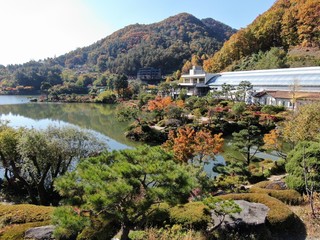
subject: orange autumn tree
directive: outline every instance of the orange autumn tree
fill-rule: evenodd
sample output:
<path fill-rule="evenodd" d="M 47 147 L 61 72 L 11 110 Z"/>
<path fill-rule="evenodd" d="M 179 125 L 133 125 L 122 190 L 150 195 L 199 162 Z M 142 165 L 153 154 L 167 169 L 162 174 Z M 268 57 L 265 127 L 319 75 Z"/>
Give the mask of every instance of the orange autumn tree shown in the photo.
<path fill-rule="evenodd" d="M 286 158 L 286 154 L 283 153 L 283 145 L 281 139 L 281 134 L 279 130 L 277 129 L 272 129 L 270 132 L 265 134 L 263 138 L 263 142 L 264 142 L 263 148 L 267 150 L 275 150 L 279 156 L 285 159 Z"/>
<path fill-rule="evenodd" d="M 156 118 L 158 118 L 158 120 L 162 120 L 164 115 L 164 112 L 167 107 L 172 104 L 172 100 L 170 96 L 162 98 L 161 96 L 157 96 L 154 100 L 149 100 L 147 105 L 147 109 L 150 111 L 154 112 L 156 114 Z"/>
<path fill-rule="evenodd" d="M 148 110 L 150 111 L 154 111 L 156 110 L 161 111 L 163 110 L 171 104 L 172 104 L 172 100 L 170 96 L 162 98 L 161 96 L 157 96 L 154 100 L 150 100 L 148 103 Z"/>
<path fill-rule="evenodd" d="M 156 116 L 157 120 L 162 120 L 163 118 L 170 108 L 171 107 L 176 107 L 182 109 L 184 106 L 184 101 L 181 100 L 173 101 L 170 96 L 169 96 L 162 98 L 161 96 L 157 96 L 154 100 L 149 100 L 147 106 L 148 111 L 154 112 Z"/>
<path fill-rule="evenodd" d="M 173 151 L 175 158 L 182 162 L 187 163 L 190 159 L 192 162 L 195 160 L 202 162 L 208 158 L 213 158 L 217 153 L 221 152 L 225 140 L 221 137 L 222 133 L 216 134 L 213 135 L 210 131 L 206 130 L 195 131 L 193 128 L 187 127 L 185 128 L 179 128 L 177 132 L 171 131 L 169 132 L 168 139 L 164 144 L 163 147 L 168 150 Z"/>

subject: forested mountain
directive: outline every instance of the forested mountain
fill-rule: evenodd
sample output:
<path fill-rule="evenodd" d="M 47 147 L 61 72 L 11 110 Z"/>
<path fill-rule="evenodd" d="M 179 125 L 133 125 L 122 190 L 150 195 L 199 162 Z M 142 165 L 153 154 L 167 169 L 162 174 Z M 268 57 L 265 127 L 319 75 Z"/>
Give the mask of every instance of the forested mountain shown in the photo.
<path fill-rule="evenodd" d="M 222 47 L 223 44 L 236 30 L 224 24 L 210 18 L 201 20 L 187 13 L 182 13 L 175 16 L 170 17 L 160 22 L 147 25 L 136 24 L 128 26 L 87 47 L 77 49 L 64 55 L 55 58 L 51 58 L 41 61 L 33 61 L 20 65 L 0 66 L 0 85 L 5 86 L 31 86 L 35 89 L 39 89 L 43 81 L 48 82 L 51 86 L 64 82 L 79 82 L 82 86 L 83 79 L 77 79 L 80 74 L 90 74 L 91 80 L 86 82 L 92 82 L 102 73 L 106 71 L 110 73 L 124 74 L 135 77 L 140 67 L 150 67 L 161 68 L 163 74 L 171 73 L 181 68 L 186 60 L 191 59 L 192 55 L 201 56 L 211 55 Z"/>
<path fill-rule="evenodd" d="M 221 50 L 215 53 L 213 57 L 204 62 L 204 69 L 209 72 L 218 72 L 224 70 L 238 70 L 261 69 L 289 67 L 310 66 L 320 65 L 320 0 L 278 0 L 270 9 L 263 14 L 259 16 L 247 27 L 240 30 L 229 39 L 224 45 Z"/>
<path fill-rule="evenodd" d="M 212 19 L 206 19 L 202 21 L 187 13 L 183 13 L 164 20 L 158 23 L 147 25 L 136 24 L 128 26 L 116 32 L 88 47 L 82 48 L 66 54 L 55 59 L 59 65 L 69 68 L 75 68 L 81 66 L 96 67 L 97 70 L 101 72 L 108 70 L 114 73 L 124 73 L 130 75 L 136 75 L 138 69 L 142 67 L 149 66 L 157 68 L 161 68 L 164 73 L 170 73 L 176 70 L 182 66 L 184 60 L 190 59 L 192 54 L 202 55 L 203 54 L 212 54 L 216 51 L 221 48 L 222 44 L 236 31 L 232 28 Z"/>

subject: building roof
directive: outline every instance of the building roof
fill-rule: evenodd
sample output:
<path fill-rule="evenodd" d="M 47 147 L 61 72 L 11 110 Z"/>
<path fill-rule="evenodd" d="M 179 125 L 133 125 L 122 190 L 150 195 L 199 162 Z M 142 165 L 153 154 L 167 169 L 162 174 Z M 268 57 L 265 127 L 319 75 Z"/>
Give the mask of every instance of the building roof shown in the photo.
<path fill-rule="evenodd" d="M 264 92 L 259 92 L 253 95 L 257 98 L 264 96 L 264 95 L 268 95 L 276 99 L 292 99 L 294 94 L 296 99 L 315 100 L 320 100 L 320 93 L 316 92 L 294 92 L 294 93 L 290 91 L 262 91 Z"/>
<path fill-rule="evenodd" d="M 294 84 L 304 86 L 320 86 L 320 67 L 307 67 L 303 68 L 288 68 L 282 69 L 260 70 L 247 71 L 231 72 L 223 72 L 213 77 L 206 83 L 210 86 L 220 86 L 226 83 L 235 86 L 239 85 L 240 82 L 244 81 L 248 81 L 255 87 L 278 86 L 289 86 Z"/>

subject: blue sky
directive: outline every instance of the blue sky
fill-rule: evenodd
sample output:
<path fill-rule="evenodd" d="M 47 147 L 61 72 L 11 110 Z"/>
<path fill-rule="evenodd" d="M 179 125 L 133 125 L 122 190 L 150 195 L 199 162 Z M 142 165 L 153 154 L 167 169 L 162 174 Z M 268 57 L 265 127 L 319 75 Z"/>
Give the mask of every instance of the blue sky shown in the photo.
<path fill-rule="evenodd" d="M 160 21 L 166 18 L 182 12 L 187 12 L 200 19 L 209 17 L 217 20 L 237 29 L 245 27 L 249 24 L 258 16 L 270 8 L 276 0 L 153 0 L 27 0 L 0 0 L 0 9 L 1 34 L 0 43 L 0 64 L 6 65 L 8 64 L 23 63 L 30 60 L 37 60 L 60 55 L 77 48 L 87 46 L 109 35 L 113 32 L 128 25 L 137 23 L 148 24 Z"/>

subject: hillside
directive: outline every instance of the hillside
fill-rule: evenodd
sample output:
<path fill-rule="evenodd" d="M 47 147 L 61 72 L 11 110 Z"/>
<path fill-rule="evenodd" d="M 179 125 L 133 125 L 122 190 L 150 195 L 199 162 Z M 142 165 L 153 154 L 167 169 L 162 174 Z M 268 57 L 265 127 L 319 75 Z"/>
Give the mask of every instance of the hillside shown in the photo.
<path fill-rule="evenodd" d="M 320 65 L 320 0 L 278 0 L 270 9 L 258 17 L 247 27 L 240 30 L 230 38 L 218 52 L 204 63 L 205 70 L 209 72 L 217 72 L 225 70 L 238 70 L 261 69 L 288 67 L 311 66 Z"/>
<path fill-rule="evenodd" d="M 236 31 L 230 27 L 211 19 L 200 20 L 189 14 L 183 13 L 168 18 L 158 23 L 146 25 L 136 24 L 128 26 L 114 33 L 90 46 L 73 51 L 57 58 L 55 61 L 60 65 L 67 68 L 89 67 L 94 68 L 101 72 L 108 70 L 114 73 L 124 73 L 128 75 L 136 75 L 138 69 L 142 67 L 149 66 L 162 69 L 163 73 L 170 73 L 182 67 L 183 60 L 190 59 L 192 54 L 212 54 L 216 51 L 221 48 L 222 44 Z"/>
<path fill-rule="evenodd" d="M 21 65 L 9 65 L 6 67 L 0 65 L 0 87 L 7 88 L 19 86 L 30 86 L 36 90 L 40 89 L 41 83 L 45 82 L 52 86 L 66 81 L 74 83 L 81 74 L 90 74 L 91 80 L 87 83 L 92 83 L 97 77 L 106 71 L 110 73 L 124 74 L 135 77 L 140 67 L 149 67 L 160 68 L 163 74 L 169 74 L 181 68 L 186 60 L 191 59 L 192 55 L 201 56 L 211 55 L 222 47 L 223 44 L 236 30 L 220 22 L 209 18 L 201 20 L 187 13 L 182 13 L 153 24 L 145 25 L 137 24 L 131 25 L 117 31 L 103 39 L 87 47 L 77 49 L 56 58 L 50 58 L 39 61 L 31 61 Z M 80 85 L 83 85 L 83 79 L 80 79 Z"/>

